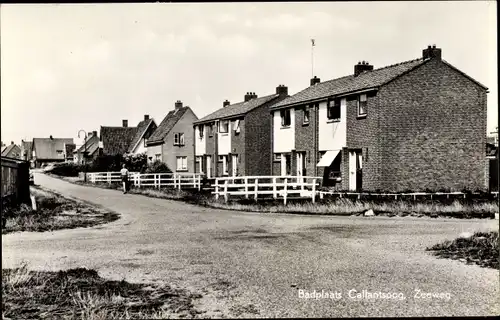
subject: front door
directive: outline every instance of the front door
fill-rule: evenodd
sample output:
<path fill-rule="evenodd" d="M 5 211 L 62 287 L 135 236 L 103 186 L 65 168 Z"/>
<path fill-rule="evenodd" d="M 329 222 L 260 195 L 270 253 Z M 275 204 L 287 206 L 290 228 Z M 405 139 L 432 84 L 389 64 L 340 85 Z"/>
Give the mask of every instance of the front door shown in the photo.
<path fill-rule="evenodd" d="M 211 162 L 211 156 L 207 155 L 206 158 L 206 174 L 207 178 L 211 178 L 212 174 L 211 169 L 212 160 Z"/>
<path fill-rule="evenodd" d="M 237 167 L 238 159 L 238 155 L 232 155 L 232 175 L 233 177 L 237 175 Z"/>
<path fill-rule="evenodd" d="M 357 181 L 356 177 L 357 169 L 357 156 L 355 151 L 349 151 L 349 190 L 352 191 L 356 191 Z"/>

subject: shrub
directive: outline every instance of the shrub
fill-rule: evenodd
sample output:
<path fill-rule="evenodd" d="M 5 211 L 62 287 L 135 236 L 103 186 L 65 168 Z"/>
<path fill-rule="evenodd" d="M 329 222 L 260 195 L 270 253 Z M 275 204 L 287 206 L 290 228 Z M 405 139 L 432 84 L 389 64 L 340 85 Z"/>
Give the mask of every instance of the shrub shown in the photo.
<path fill-rule="evenodd" d="M 48 172 L 61 176 L 73 177 L 77 177 L 79 172 L 83 170 L 82 169 L 80 165 L 73 163 L 61 163 L 54 165 L 50 170 L 49 168 Z"/>
<path fill-rule="evenodd" d="M 154 161 L 147 166 L 144 172 L 145 173 L 172 173 L 172 172 L 168 166 L 164 163 L 160 161 Z"/>

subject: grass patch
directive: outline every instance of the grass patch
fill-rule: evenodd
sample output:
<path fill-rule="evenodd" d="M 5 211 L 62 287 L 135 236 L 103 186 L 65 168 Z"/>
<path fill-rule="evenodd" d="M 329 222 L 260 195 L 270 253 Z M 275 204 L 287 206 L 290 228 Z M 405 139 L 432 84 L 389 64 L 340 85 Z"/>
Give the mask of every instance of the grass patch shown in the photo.
<path fill-rule="evenodd" d="M 496 230 L 489 232 L 477 232 L 468 238 L 458 238 L 452 241 L 447 241 L 443 243 L 435 245 L 426 249 L 428 251 L 432 251 L 434 255 L 442 258 L 446 258 L 458 260 L 468 263 L 475 264 L 485 267 L 499 269 L 499 234 Z"/>
<path fill-rule="evenodd" d="M 174 289 L 166 285 L 137 284 L 124 281 L 111 281 L 101 278 L 96 271 L 83 268 L 72 269 L 65 271 L 53 272 L 31 271 L 24 265 L 14 269 L 2 269 L 2 318 L 21 319 L 47 318 L 54 319 L 149 319 L 181 318 L 185 317 L 192 318 L 201 313 L 193 307 L 193 300 L 202 297 L 197 294 L 192 294 L 182 290 Z"/>
<path fill-rule="evenodd" d="M 387 216 L 410 216 L 421 217 L 425 216 L 435 218 L 442 217 L 467 219 L 476 218 L 493 218 L 499 210 L 498 200 L 487 198 L 472 198 L 462 199 L 442 197 L 433 199 L 410 199 L 374 198 L 360 199 L 345 197 L 319 199 L 313 204 L 310 199 L 297 200 L 291 198 L 285 207 L 282 200 L 261 200 L 257 202 L 249 199 L 231 200 L 225 203 L 223 199 L 216 200 L 209 192 L 204 192 L 185 190 L 179 190 L 171 188 L 154 189 L 136 188 L 132 186 L 129 193 L 134 194 L 140 194 L 151 197 L 182 201 L 193 204 L 220 209 L 253 212 L 285 213 L 306 214 L 337 215 L 362 215 L 365 211 L 372 209 L 376 215 Z M 117 183 L 101 183 L 95 184 L 78 181 L 77 184 L 110 189 L 121 189 L 121 185 Z"/>
<path fill-rule="evenodd" d="M 19 231 L 35 231 L 40 232 L 93 226 L 117 220 L 120 215 L 110 212 L 73 200 L 64 197 L 54 192 L 49 191 L 36 187 L 30 187 L 30 192 L 35 198 L 37 210 L 33 210 L 31 206 L 23 204 L 18 208 L 2 208 L 2 215 L 6 220 L 5 228 L 1 229 L 3 234 Z"/>

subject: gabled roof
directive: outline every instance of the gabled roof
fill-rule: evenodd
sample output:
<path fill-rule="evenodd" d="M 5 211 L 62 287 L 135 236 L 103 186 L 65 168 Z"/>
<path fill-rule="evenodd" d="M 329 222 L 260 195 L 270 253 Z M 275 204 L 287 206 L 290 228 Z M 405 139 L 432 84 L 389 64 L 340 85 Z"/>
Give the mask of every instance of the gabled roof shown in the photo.
<path fill-rule="evenodd" d="M 151 136 L 147 139 L 147 145 L 162 142 L 170 131 L 172 130 L 175 125 L 183 116 L 188 110 L 190 110 L 189 106 L 185 106 L 178 109 L 177 110 L 173 110 L 169 112 L 158 126 Z"/>
<path fill-rule="evenodd" d="M 136 133 L 131 142 L 127 151 L 128 153 L 132 152 L 143 137 L 146 132 L 153 122 L 154 122 L 153 119 L 147 119 L 149 120 L 144 120 L 139 123 L 137 127 Z"/>
<path fill-rule="evenodd" d="M 8 157 L 15 157 L 19 156 L 21 150 L 20 149 L 16 144 L 11 144 L 7 146 L 1 151 L 1 156 Z"/>
<path fill-rule="evenodd" d="M 33 138 L 33 148 L 36 152 L 36 157 L 38 160 L 43 159 L 64 159 L 65 144 L 73 144 L 73 138 Z M 63 154 L 62 155 L 57 153 L 58 150 L 62 150 Z"/>
<path fill-rule="evenodd" d="M 72 152 L 77 153 L 83 153 L 85 150 L 85 145 L 86 145 L 87 156 L 88 155 L 92 155 L 99 147 L 99 137 L 96 135 L 94 135 L 87 139 L 86 143 L 84 144 L 74 151 Z"/>
<path fill-rule="evenodd" d="M 220 119 L 229 118 L 245 114 L 254 109 L 280 96 L 277 94 L 273 94 L 271 95 L 265 96 L 258 98 L 252 99 L 245 102 L 241 102 L 223 107 L 193 123 L 201 123 L 215 120 Z"/>
<path fill-rule="evenodd" d="M 271 108 L 277 108 L 301 103 L 328 97 L 377 87 L 388 82 L 405 73 L 429 61 L 421 58 L 404 62 L 362 73 L 357 76 L 350 75 L 320 83 L 309 87 L 283 100 Z"/>
<path fill-rule="evenodd" d="M 127 151 L 129 146 L 137 131 L 137 127 L 113 127 L 101 126 L 100 131 L 100 137 L 103 143 L 103 150 L 105 154 L 109 154 L 113 155 L 120 154 L 125 154 Z"/>

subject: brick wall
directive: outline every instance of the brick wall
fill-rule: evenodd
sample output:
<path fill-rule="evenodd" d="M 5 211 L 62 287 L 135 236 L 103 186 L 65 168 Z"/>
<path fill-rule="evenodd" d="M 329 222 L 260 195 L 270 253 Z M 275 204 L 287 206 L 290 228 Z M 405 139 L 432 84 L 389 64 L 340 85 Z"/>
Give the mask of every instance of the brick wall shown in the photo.
<path fill-rule="evenodd" d="M 347 97 L 346 116 L 346 144 L 349 149 L 361 149 L 362 155 L 363 180 L 362 185 L 364 190 L 373 191 L 381 188 L 380 184 L 381 174 L 380 170 L 381 162 L 379 139 L 380 141 L 379 126 L 380 108 L 378 107 L 379 99 L 375 92 L 367 93 L 366 117 L 358 117 L 357 103 L 358 95 L 354 95 Z M 342 155 L 343 163 L 342 187 L 345 191 L 349 189 L 349 155 L 347 150 Z"/>
<path fill-rule="evenodd" d="M 315 103 L 309 106 L 309 124 L 303 124 L 304 116 L 303 108 L 295 108 L 295 147 L 297 152 L 306 152 L 306 176 L 316 176 L 316 165 L 319 160 L 317 158 L 317 146 L 318 116 L 318 111 Z M 296 157 L 292 157 L 292 164 L 297 161 Z M 322 174 L 323 168 L 319 168 Z M 296 168 L 296 164 L 292 167 Z M 293 172 L 295 176 L 295 171 L 293 171 Z"/>
<path fill-rule="evenodd" d="M 240 117 L 239 125 L 240 129 L 240 133 L 237 134 L 234 128 L 235 122 L 232 118 L 231 123 L 231 133 L 230 131 L 231 139 L 231 153 L 238 155 L 237 174 L 238 176 L 242 176 L 246 175 L 246 171 L 245 162 L 246 158 L 245 139 L 247 134 L 246 129 L 246 117 Z M 230 156 L 229 165 L 229 175 L 232 175 L 232 156 Z M 231 108 L 229 106 L 225 108 Z"/>
<path fill-rule="evenodd" d="M 194 113 L 189 109 L 175 125 L 165 139 L 162 150 L 163 154 L 163 162 L 165 162 L 174 173 L 177 167 L 177 156 L 187 156 L 187 172 L 194 172 L 195 161 L 194 154 L 194 137 L 193 122 L 198 119 Z M 184 146 L 174 146 L 174 133 L 184 133 Z"/>
<path fill-rule="evenodd" d="M 463 75 L 438 60 L 432 60 L 381 88 L 378 98 L 380 112 L 381 140 L 381 188 L 399 191 L 407 189 L 413 190 L 438 189 L 460 190 L 464 188 L 471 190 L 486 188 L 487 162 L 485 155 L 486 123 L 486 91 Z M 370 150 L 369 155 L 371 161 L 372 154 Z"/>
<path fill-rule="evenodd" d="M 246 153 L 245 166 L 247 175 L 265 175 L 267 176 L 272 174 L 272 146 L 271 142 L 272 134 L 272 117 L 269 108 L 287 97 L 284 94 L 249 112 L 246 116 L 246 137 L 245 141 L 246 149 Z"/>

